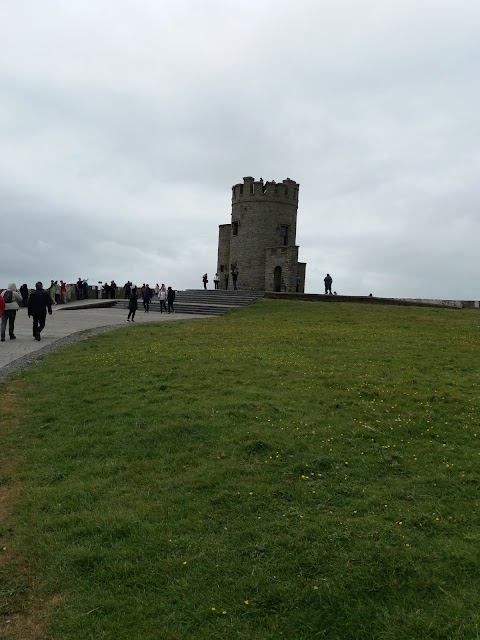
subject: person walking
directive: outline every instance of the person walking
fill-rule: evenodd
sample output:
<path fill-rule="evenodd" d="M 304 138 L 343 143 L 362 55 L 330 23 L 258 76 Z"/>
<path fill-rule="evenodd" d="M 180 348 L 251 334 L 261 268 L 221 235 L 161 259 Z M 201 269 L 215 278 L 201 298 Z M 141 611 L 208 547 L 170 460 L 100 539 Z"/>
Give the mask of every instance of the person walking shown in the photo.
<path fill-rule="evenodd" d="M 215 273 L 213 281 L 214 281 L 214 287 L 217 291 L 219 287 L 219 285 L 220 278 L 218 274 L 219 273 Z"/>
<path fill-rule="evenodd" d="M 205 273 L 202 278 L 203 284 L 205 291 L 207 288 L 208 281 L 208 277 L 207 273 Z"/>
<path fill-rule="evenodd" d="M 135 314 L 138 308 L 137 289 L 138 288 L 134 287 L 133 288 L 131 292 L 129 301 L 128 306 L 129 311 L 127 319 L 127 322 L 134 321 Z"/>
<path fill-rule="evenodd" d="M 2 314 L 0 329 L 0 338 L 3 343 L 5 340 L 6 328 L 8 323 L 9 335 L 10 339 L 13 340 L 17 338 L 14 334 L 14 329 L 16 314 L 20 307 L 19 306 L 22 302 L 22 298 L 18 291 L 15 283 L 11 283 L 2 293 L 2 296 L 5 303 L 5 308 Z"/>
<path fill-rule="evenodd" d="M 168 313 L 172 312 L 171 311 L 175 312 L 173 304 L 175 299 L 175 291 L 169 286 L 167 289 L 167 297 Z"/>
<path fill-rule="evenodd" d="M 324 278 L 325 290 L 325 294 L 332 294 L 332 285 L 333 281 L 331 276 L 327 273 L 326 277 Z"/>
<path fill-rule="evenodd" d="M 166 303 L 167 295 L 167 291 L 165 286 L 162 282 L 158 295 L 160 303 L 160 312 L 163 313 L 163 310 L 167 311 Z"/>
<path fill-rule="evenodd" d="M 40 335 L 45 326 L 47 310 L 50 316 L 52 313 L 52 302 L 49 293 L 44 290 L 42 282 L 38 281 L 35 286 L 35 290 L 30 295 L 28 302 L 28 316 L 33 318 L 33 337 L 38 341 L 42 340 Z"/>

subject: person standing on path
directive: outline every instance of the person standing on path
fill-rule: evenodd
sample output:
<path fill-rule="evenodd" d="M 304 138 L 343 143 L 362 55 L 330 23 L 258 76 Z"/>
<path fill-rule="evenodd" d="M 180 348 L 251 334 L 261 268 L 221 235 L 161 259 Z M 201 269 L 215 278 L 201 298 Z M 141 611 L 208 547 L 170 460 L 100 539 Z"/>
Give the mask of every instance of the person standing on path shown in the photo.
<path fill-rule="evenodd" d="M 135 314 L 138 307 L 137 292 L 137 288 L 135 287 L 134 286 L 131 292 L 128 307 L 129 311 L 127 319 L 127 322 L 134 321 Z"/>
<path fill-rule="evenodd" d="M 145 312 L 146 313 L 150 312 L 149 311 L 149 306 L 152 299 L 152 291 L 148 284 L 146 284 L 143 294 L 143 304 Z"/>
<path fill-rule="evenodd" d="M 83 300 L 83 282 L 81 278 L 79 277 L 75 286 L 76 286 L 77 301 L 78 300 Z"/>
<path fill-rule="evenodd" d="M 20 289 L 20 293 L 22 297 L 24 307 L 27 307 L 28 301 L 29 291 L 28 287 L 26 283 L 25 283 L 21 285 Z"/>
<path fill-rule="evenodd" d="M 207 289 L 208 277 L 207 273 L 205 273 L 202 278 L 203 284 L 205 290 Z"/>
<path fill-rule="evenodd" d="M 22 298 L 18 291 L 15 283 L 11 283 L 2 293 L 3 299 L 5 303 L 5 308 L 2 315 L 0 330 L 0 338 L 3 343 L 5 340 L 6 327 L 8 323 L 9 331 L 9 336 L 11 340 L 16 339 L 14 333 L 14 329 L 16 314 L 20 307 L 19 306 L 22 302 Z"/>
<path fill-rule="evenodd" d="M 327 273 L 326 277 L 324 278 L 325 290 L 325 294 L 332 294 L 332 285 L 333 281 L 331 276 Z"/>
<path fill-rule="evenodd" d="M 40 335 L 45 326 L 47 310 L 49 315 L 52 315 L 51 300 L 50 295 L 43 289 L 43 285 L 40 281 L 35 284 L 35 291 L 31 293 L 28 302 L 28 316 L 33 318 L 33 337 L 38 341 L 42 340 Z"/>
<path fill-rule="evenodd" d="M 66 283 L 62 280 L 60 280 L 60 286 L 61 302 L 65 304 L 68 302 L 67 297 L 67 290 Z"/>
<path fill-rule="evenodd" d="M 48 291 L 50 295 L 52 303 L 52 304 L 56 304 L 55 296 L 56 288 L 55 282 L 52 280 L 51 279 L 51 283 L 48 289 Z"/>
<path fill-rule="evenodd" d="M 167 290 L 167 295 L 168 313 L 172 312 L 171 311 L 175 312 L 173 304 L 175 299 L 175 291 L 169 286 Z"/>
<path fill-rule="evenodd" d="M 163 310 L 167 311 L 166 302 L 167 295 L 167 291 L 165 286 L 163 282 L 158 293 L 158 295 L 160 303 L 160 312 L 163 313 Z"/>
<path fill-rule="evenodd" d="M 228 290 L 229 278 L 229 274 L 228 269 L 225 273 L 224 277 L 225 279 L 225 290 Z"/>
<path fill-rule="evenodd" d="M 217 291 L 219 287 L 219 285 L 220 278 L 218 274 L 219 273 L 215 273 L 213 281 L 214 281 L 214 287 Z"/>

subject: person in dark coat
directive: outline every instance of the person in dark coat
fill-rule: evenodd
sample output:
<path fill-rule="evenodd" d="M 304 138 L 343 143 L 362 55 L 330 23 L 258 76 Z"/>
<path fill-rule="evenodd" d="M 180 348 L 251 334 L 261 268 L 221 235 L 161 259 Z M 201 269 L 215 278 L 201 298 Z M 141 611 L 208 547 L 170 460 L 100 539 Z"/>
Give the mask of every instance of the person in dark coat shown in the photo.
<path fill-rule="evenodd" d="M 20 288 L 20 293 L 22 297 L 23 302 L 23 306 L 26 307 L 28 306 L 28 302 L 29 290 L 27 284 L 22 284 Z"/>
<path fill-rule="evenodd" d="M 35 284 L 35 290 L 30 295 L 28 301 L 28 316 L 33 318 L 33 337 L 38 341 L 42 340 L 40 335 L 45 326 L 47 310 L 50 316 L 52 313 L 52 301 L 48 292 L 43 289 L 43 285 L 40 281 Z"/>
<path fill-rule="evenodd" d="M 137 292 L 137 288 L 135 287 L 134 286 L 131 292 L 128 307 L 129 311 L 127 319 L 127 322 L 134 321 L 135 314 L 138 307 Z"/>
<path fill-rule="evenodd" d="M 143 304 L 145 312 L 146 313 L 150 312 L 149 311 L 149 306 L 153 296 L 152 290 L 147 283 L 146 285 L 143 292 Z"/>
<path fill-rule="evenodd" d="M 167 300 L 168 312 L 169 314 L 172 310 L 174 313 L 174 308 L 173 304 L 175 299 L 175 291 L 169 286 L 167 289 Z"/>
<path fill-rule="evenodd" d="M 324 278 L 325 290 L 325 294 L 332 294 L 332 283 L 333 281 L 331 276 L 327 273 L 326 277 Z"/>
<path fill-rule="evenodd" d="M 239 273 L 237 269 L 233 269 L 231 273 L 232 277 L 233 289 L 236 290 L 237 290 L 237 283 L 238 275 Z"/>

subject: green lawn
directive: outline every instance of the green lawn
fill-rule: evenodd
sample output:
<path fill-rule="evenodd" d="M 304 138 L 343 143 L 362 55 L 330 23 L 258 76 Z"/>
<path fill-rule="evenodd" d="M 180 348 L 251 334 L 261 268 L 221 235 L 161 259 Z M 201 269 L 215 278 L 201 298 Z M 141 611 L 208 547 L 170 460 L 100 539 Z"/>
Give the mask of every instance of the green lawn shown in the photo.
<path fill-rule="evenodd" d="M 129 327 L 54 352 L 0 388 L 4 399 L 0 482 L 9 506 L 0 539 L 6 557 L 0 567 L 0 638 L 46 638 L 54 640 L 315 639 L 339 640 L 480 639 L 479 417 L 480 413 L 480 311 L 261 300 L 222 318 Z"/>

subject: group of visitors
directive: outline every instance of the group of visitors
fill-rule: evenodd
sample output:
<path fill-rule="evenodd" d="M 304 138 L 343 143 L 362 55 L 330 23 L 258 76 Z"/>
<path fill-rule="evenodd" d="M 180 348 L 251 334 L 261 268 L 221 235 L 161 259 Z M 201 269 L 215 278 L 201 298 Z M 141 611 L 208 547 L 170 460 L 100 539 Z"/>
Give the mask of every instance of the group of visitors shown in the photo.
<path fill-rule="evenodd" d="M 0 328 L 0 338 L 1 342 L 5 342 L 7 326 L 10 340 L 15 340 L 16 338 L 14 331 L 15 327 L 16 314 L 25 299 L 23 293 L 19 293 L 15 283 L 10 283 L 6 289 L 1 292 L 0 297 L 0 315 L 1 319 Z M 52 303 L 55 304 L 51 296 L 51 292 L 43 290 L 43 285 L 40 281 L 36 283 L 35 291 L 29 293 L 27 287 L 27 298 L 28 316 L 33 318 L 33 337 L 40 342 L 40 335 L 45 325 L 47 312 L 52 314 Z M 25 285 L 22 285 L 21 290 Z"/>
<path fill-rule="evenodd" d="M 226 271 L 224 274 L 225 291 L 228 289 L 229 279 L 229 275 L 231 274 L 233 290 L 237 290 L 237 283 L 239 272 L 237 268 L 232 268 L 231 272 Z M 214 285 L 214 289 L 217 290 L 219 289 L 220 279 L 220 275 L 216 272 L 213 279 Z M 208 279 L 208 275 L 206 272 L 202 277 L 202 279 L 204 290 L 207 290 Z"/>
<path fill-rule="evenodd" d="M 163 283 L 159 286 L 158 282 L 153 290 L 148 284 L 143 284 L 138 292 L 138 288 L 129 281 L 125 286 L 125 292 L 129 291 L 129 297 L 127 322 L 134 322 L 135 315 L 138 308 L 138 302 L 139 296 L 143 303 L 144 312 L 148 313 L 150 309 L 150 304 L 154 296 L 158 297 L 160 304 L 160 313 L 164 311 L 168 313 L 175 312 L 174 306 L 175 292 L 171 286 L 166 287 Z"/>
<path fill-rule="evenodd" d="M 5 343 L 7 328 L 10 340 L 15 340 L 15 325 L 16 315 L 21 306 L 26 306 L 28 310 L 28 317 L 33 318 L 33 336 L 35 340 L 40 341 L 42 332 L 45 326 L 47 313 L 52 315 L 52 305 L 67 301 L 65 283 L 52 280 L 50 286 L 45 290 L 42 282 L 38 281 L 35 286 L 35 290 L 30 292 L 26 284 L 22 285 L 19 292 L 15 283 L 10 283 L 6 289 L 0 290 L 0 341 Z M 149 312 L 149 307 L 153 297 L 157 296 L 160 302 L 160 312 L 170 313 L 175 311 L 174 306 L 175 292 L 172 287 L 157 283 L 154 290 L 146 283 L 139 289 L 129 281 L 125 287 L 129 297 L 127 322 L 134 322 L 135 314 L 138 307 L 138 298 L 142 299 L 145 313 Z M 88 291 L 86 295 L 82 284 L 88 281 L 79 279 L 76 292 L 80 299 L 88 299 Z M 116 284 L 112 281 L 115 286 L 113 298 L 116 294 Z"/>
<path fill-rule="evenodd" d="M 52 304 L 62 304 L 68 302 L 67 287 L 66 283 L 62 280 L 52 280 L 48 289 Z M 22 285 L 20 290 L 23 297 L 22 287 L 24 287 L 28 290 L 27 285 Z"/>
<path fill-rule="evenodd" d="M 104 284 L 102 287 L 98 287 L 99 291 L 103 290 L 104 296 L 107 299 L 116 299 L 117 291 L 117 285 L 115 281 L 111 280 L 110 284 L 106 282 Z"/>
<path fill-rule="evenodd" d="M 88 283 L 88 279 L 83 278 L 79 277 L 75 285 L 76 290 L 77 300 L 84 300 L 88 299 L 88 287 L 89 287 Z"/>

